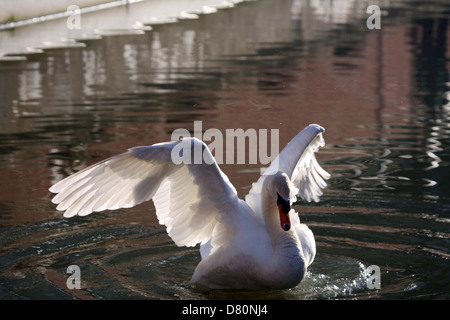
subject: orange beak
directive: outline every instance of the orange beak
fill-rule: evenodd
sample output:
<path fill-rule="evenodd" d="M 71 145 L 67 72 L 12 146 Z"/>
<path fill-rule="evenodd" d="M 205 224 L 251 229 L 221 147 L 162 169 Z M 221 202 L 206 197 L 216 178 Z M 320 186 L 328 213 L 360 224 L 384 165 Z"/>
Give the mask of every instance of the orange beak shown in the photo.
<path fill-rule="evenodd" d="M 289 214 L 288 212 L 284 213 L 282 209 L 283 205 L 281 204 L 278 205 L 281 227 L 284 231 L 286 231 L 290 230 L 291 226 L 291 224 Z"/>

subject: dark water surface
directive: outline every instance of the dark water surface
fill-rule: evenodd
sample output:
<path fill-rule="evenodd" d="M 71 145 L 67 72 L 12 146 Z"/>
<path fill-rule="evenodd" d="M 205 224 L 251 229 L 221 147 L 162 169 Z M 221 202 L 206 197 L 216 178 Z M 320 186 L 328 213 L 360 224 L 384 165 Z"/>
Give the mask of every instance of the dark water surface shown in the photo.
<path fill-rule="evenodd" d="M 0 62 L 0 299 L 114 299 L 118 298 L 209 299 L 335 299 L 450 299 L 450 294 L 450 78 L 450 6 L 446 0 L 426 5 L 419 1 L 378 2 L 382 10 L 381 29 L 369 30 L 366 25 L 368 3 L 357 1 L 342 2 L 257 0 L 195 19 L 157 26 L 145 34 L 109 36 L 85 42 L 86 47 L 53 49 L 27 56 L 27 61 Z M 201 291 L 187 284 L 200 258 L 197 248 L 177 248 L 158 223 L 152 201 L 133 208 L 65 219 L 50 201 L 49 186 L 88 165 L 137 145 L 146 145 L 169 140 L 174 129 L 185 128 L 192 132 L 195 120 L 202 120 L 202 129 L 278 129 L 280 149 L 308 123 L 318 123 L 327 128 L 324 137 L 327 144 L 318 155 L 319 162 L 333 175 L 319 204 L 295 203 L 302 221 L 310 226 L 316 237 L 318 254 L 305 280 L 293 289 L 273 292 L 221 291 Z M 259 174 L 259 165 L 228 164 L 221 166 L 243 198 Z M 67 289 L 67 269 L 69 265 L 78 265 L 81 271 L 81 289 Z M 369 289 L 365 273 L 369 264 L 378 266 L 381 272 L 380 289 Z"/>

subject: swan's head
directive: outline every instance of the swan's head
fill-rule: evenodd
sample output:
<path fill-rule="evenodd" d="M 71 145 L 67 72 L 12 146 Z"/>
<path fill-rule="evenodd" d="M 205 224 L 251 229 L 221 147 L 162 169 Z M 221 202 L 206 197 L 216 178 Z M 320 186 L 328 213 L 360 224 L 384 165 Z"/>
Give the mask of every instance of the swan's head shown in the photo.
<path fill-rule="evenodd" d="M 290 218 L 289 213 L 291 209 L 290 202 L 290 196 L 291 192 L 290 187 L 290 181 L 288 177 L 285 173 L 279 172 L 271 176 L 270 181 L 268 185 L 269 192 L 276 200 L 276 204 L 278 208 L 279 215 L 281 228 L 285 231 L 290 230 L 291 226 Z"/>

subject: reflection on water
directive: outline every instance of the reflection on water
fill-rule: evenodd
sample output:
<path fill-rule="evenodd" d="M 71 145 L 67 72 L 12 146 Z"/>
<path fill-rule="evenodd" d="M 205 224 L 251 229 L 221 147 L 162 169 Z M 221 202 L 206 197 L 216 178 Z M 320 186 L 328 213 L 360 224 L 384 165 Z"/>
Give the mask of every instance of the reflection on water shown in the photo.
<path fill-rule="evenodd" d="M 381 30 L 368 30 L 365 25 L 367 4 L 360 1 L 345 1 L 345 5 L 334 5 L 329 1 L 292 1 L 258 0 L 196 19 L 155 26 L 152 31 L 137 35 L 108 36 L 87 41 L 83 47 L 55 49 L 27 56 L 27 61 L 0 62 L 0 166 L 2 182 L 0 186 L 0 297 L 5 298 L 99 299 L 130 298 L 208 299 L 267 299 L 376 298 L 393 299 L 416 298 L 448 299 L 450 246 L 449 155 L 450 98 L 449 71 L 450 48 L 449 5 L 444 1 L 435 1 L 433 7 L 413 1 L 378 2 L 383 11 Z M 280 129 L 280 148 L 309 122 L 324 125 L 327 145 L 318 155 L 320 162 L 333 176 L 319 204 L 296 204 L 302 220 L 312 228 L 317 240 L 318 254 L 304 282 L 292 290 L 269 292 L 204 291 L 187 284 L 200 258 L 196 248 L 177 248 L 158 223 L 151 202 L 129 209 L 95 214 L 82 218 L 64 219 L 50 202 L 49 185 L 84 167 L 133 146 L 168 140 L 174 129 L 185 128 L 192 131 L 195 120 L 201 120 L 203 128 Z M 259 165 L 223 165 L 224 170 L 243 197 L 259 173 Z M 82 290 L 67 290 L 67 266 L 77 264 L 82 272 Z M 381 268 L 381 290 L 367 289 L 365 270 L 371 264 Z"/>

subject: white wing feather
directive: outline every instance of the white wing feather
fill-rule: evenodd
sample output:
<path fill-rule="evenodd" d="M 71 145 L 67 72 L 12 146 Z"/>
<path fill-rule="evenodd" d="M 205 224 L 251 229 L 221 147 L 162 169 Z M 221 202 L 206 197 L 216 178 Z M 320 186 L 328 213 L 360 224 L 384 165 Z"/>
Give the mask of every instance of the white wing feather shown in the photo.
<path fill-rule="evenodd" d="M 216 223 L 236 211 L 234 207 L 237 203 L 237 195 L 236 191 L 227 178 L 214 161 L 210 165 L 203 161 L 199 164 L 175 164 L 172 160 L 172 150 L 180 141 L 149 146 L 131 148 L 126 152 L 100 162 L 64 179 L 50 188 L 51 192 L 58 193 L 51 202 L 58 204 L 57 209 L 65 212 L 63 216 L 68 217 L 76 215 L 87 215 L 93 212 L 131 207 L 148 200 L 153 199 L 159 221 L 167 227 L 167 232 L 178 246 L 191 246 L 209 241 Z M 206 157 L 212 159 L 209 149 L 199 140 L 192 137 L 191 142 L 192 150 L 200 147 Z"/>
<path fill-rule="evenodd" d="M 325 145 L 322 135 L 324 128 L 315 124 L 311 124 L 295 136 L 272 162 L 258 181 L 254 183 L 246 199 L 246 200 L 253 209 L 257 204 L 263 182 L 267 175 L 273 174 L 279 171 L 286 173 L 290 178 L 294 188 L 292 188 L 291 202 L 297 201 L 295 196 L 299 195 L 304 200 L 309 202 L 312 201 L 318 202 L 322 193 L 321 189 L 324 189 L 327 185 L 324 180 L 329 179 L 330 175 L 320 166 L 316 159 L 315 154 L 319 148 Z"/>

